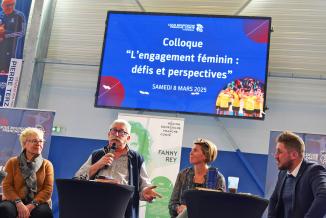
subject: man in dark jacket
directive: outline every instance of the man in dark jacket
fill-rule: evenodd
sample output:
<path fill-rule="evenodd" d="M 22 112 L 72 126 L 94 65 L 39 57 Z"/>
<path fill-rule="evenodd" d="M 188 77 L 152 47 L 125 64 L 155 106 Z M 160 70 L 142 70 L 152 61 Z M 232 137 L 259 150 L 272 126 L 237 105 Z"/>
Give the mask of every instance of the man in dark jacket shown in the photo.
<path fill-rule="evenodd" d="M 291 132 L 285 131 L 279 135 L 276 141 L 277 143 L 275 157 L 278 167 L 280 170 L 277 183 L 274 191 L 270 199 L 268 214 L 268 218 L 323 218 L 326 213 L 326 171 L 324 167 L 320 165 L 306 161 L 304 158 L 304 154 L 305 146 L 303 140 L 297 135 Z"/>

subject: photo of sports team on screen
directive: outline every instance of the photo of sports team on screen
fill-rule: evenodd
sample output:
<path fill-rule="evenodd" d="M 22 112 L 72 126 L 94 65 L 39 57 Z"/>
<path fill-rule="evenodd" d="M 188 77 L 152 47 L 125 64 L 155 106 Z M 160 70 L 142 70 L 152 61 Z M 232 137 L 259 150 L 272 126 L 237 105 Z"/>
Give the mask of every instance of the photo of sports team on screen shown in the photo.
<path fill-rule="evenodd" d="M 264 98 L 264 85 L 259 81 L 252 78 L 245 78 L 241 80 L 236 80 L 229 83 L 225 89 L 221 90 L 216 100 L 216 113 L 219 115 L 235 116 L 256 117 L 262 117 L 264 112 L 263 108 Z"/>

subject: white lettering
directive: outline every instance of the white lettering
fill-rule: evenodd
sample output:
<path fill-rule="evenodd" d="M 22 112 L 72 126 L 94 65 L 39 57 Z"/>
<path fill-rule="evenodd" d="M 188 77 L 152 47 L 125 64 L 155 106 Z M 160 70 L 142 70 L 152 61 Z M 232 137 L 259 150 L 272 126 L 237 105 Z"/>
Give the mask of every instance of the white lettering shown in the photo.
<path fill-rule="evenodd" d="M 179 38 L 172 39 L 166 38 L 163 39 L 163 44 L 164 46 L 173 47 L 185 47 L 189 49 L 196 48 L 202 48 L 203 46 L 203 42 L 201 41 L 188 41 L 182 40 Z"/>

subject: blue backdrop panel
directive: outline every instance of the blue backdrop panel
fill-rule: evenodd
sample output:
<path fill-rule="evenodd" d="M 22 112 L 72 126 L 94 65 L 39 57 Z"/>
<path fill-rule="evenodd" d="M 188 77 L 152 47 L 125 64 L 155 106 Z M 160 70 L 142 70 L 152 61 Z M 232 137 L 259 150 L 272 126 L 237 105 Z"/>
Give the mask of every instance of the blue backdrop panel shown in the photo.
<path fill-rule="evenodd" d="M 106 145 L 107 141 L 105 140 L 100 140 L 79 138 L 56 136 L 52 136 L 49 156 L 49 160 L 53 163 L 55 172 L 55 178 L 72 178 L 74 174 L 87 159 L 89 156 L 92 150 L 100 148 Z M 262 193 L 256 183 L 243 163 L 235 152 L 220 151 L 216 161 L 211 165 L 218 167 L 227 180 L 227 176 L 235 176 L 240 177 L 239 186 L 239 192 L 246 192 L 261 196 L 265 195 Z M 244 156 L 255 171 L 256 174 L 262 184 L 265 184 L 267 155 L 243 153 Z M 190 166 L 189 161 L 189 154 L 191 150 L 190 148 L 182 148 L 180 169 Z M 58 217 L 59 213 L 58 208 L 58 199 L 56 187 L 54 187 L 54 191 L 52 199 L 53 201 L 53 209 L 54 217 Z"/>
<path fill-rule="evenodd" d="M 262 193 L 250 174 L 248 170 L 243 164 L 243 163 L 235 152 L 219 151 L 217 158 L 211 165 L 217 167 L 220 171 L 225 177 L 226 181 L 228 176 L 235 176 L 240 178 L 238 191 L 243 192 L 255 194 L 263 197 L 265 193 Z M 255 171 L 255 172 L 259 179 L 261 184 L 265 184 L 266 171 L 267 155 L 254 154 L 246 153 L 242 153 L 246 159 Z M 189 154 L 191 150 L 190 148 L 182 148 L 182 155 L 181 160 L 180 169 L 190 166 L 189 159 Z"/>

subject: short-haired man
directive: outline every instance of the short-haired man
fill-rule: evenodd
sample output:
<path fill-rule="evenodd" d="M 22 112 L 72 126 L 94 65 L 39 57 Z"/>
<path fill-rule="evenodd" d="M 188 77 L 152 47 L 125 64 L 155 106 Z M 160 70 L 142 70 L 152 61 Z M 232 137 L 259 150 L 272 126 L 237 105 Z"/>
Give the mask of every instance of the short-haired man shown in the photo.
<path fill-rule="evenodd" d="M 277 165 L 280 171 L 278 176 L 278 180 L 274 191 L 270 199 L 268 214 L 268 218 L 323 218 L 326 213 L 326 171 L 323 166 L 309 162 L 304 159 L 304 155 L 305 145 L 302 139 L 297 135 L 288 131 L 284 131 L 276 138 L 276 151 L 274 157 L 276 159 Z"/>
<path fill-rule="evenodd" d="M 144 200 L 150 202 L 157 197 L 161 196 L 154 191 L 155 186 L 151 186 L 144 164 L 144 160 L 142 156 L 128 147 L 128 143 L 130 139 L 131 126 L 126 120 L 118 119 L 113 122 L 108 133 L 108 137 L 109 143 L 104 149 L 100 149 L 93 152 L 88 159 L 75 175 L 75 178 L 84 179 L 93 179 L 98 176 L 102 176 L 112 178 L 122 184 L 127 184 L 135 186 L 135 192 L 133 197 L 128 206 L 125 216 L 127 218 L 137 218 L 139 215 L 139 200 Z"/>

